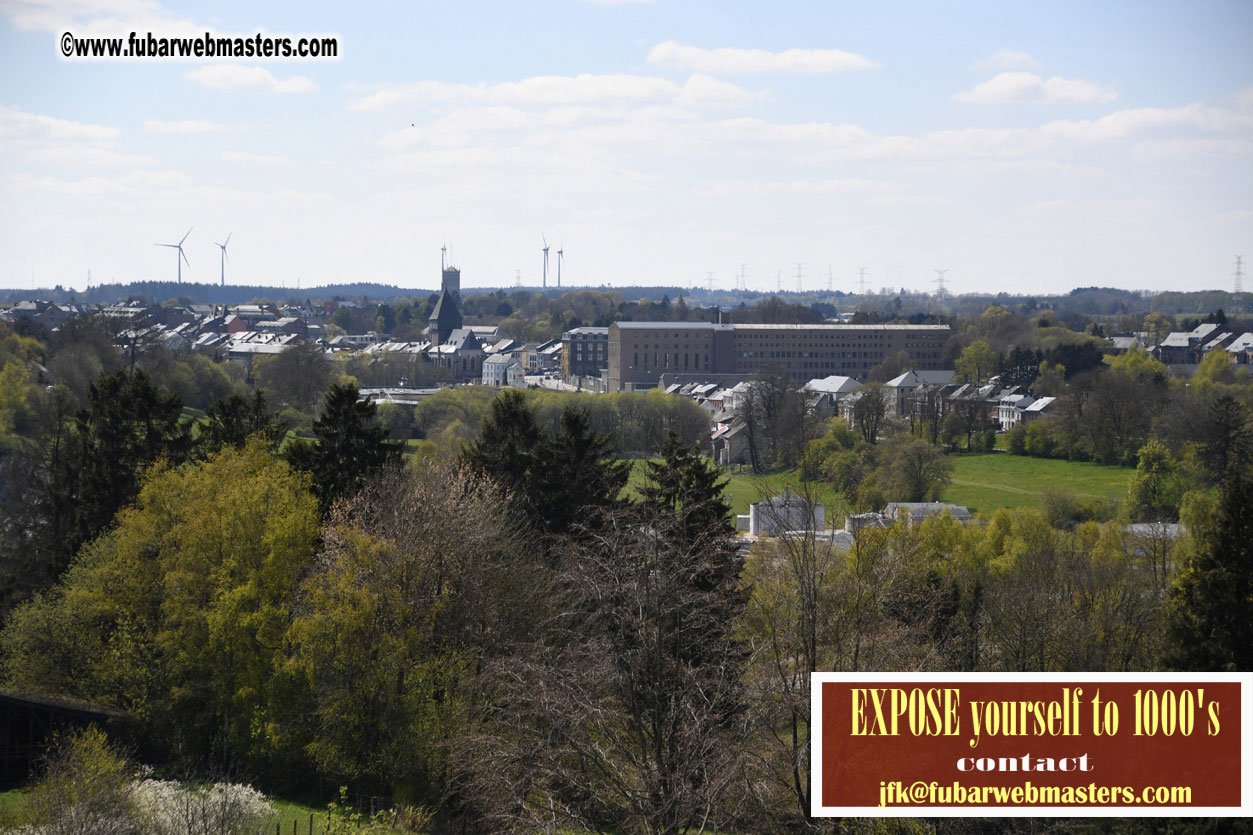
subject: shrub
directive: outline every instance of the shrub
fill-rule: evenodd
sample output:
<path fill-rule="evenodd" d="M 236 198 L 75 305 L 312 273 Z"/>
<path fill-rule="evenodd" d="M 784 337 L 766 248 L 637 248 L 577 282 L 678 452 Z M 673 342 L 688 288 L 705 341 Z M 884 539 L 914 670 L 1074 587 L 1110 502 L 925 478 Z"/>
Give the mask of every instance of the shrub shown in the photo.
<path fill-rule="evenodd" d="M 123 755 L 111 745 L 104 732 L 93 726 L 60 739 L 50 755 L 44 779 L 31 790 L 25 815 L 30 826 L 18 831 L 26 835 L 138 835 L 144 831 L 141 813 L 132 796 L 132 768 Z"/>
<path fill-rule="evenodd" d="M 1009 430 L 1005 433 L 1006 441 L 1006 447 L 1011 454 L 1020 455 L 1026 455 L 1026 426 L 1019 425 Z"/>
<path fill-rule="evenodd" d="M 244 835 L 259 832 L 264 821 L 273 814 L 273 806 L 257 790 L 245 785 L 222 783 L 193 786 L 173 781 L 136 778 L 136 770 L 97 727 L 93 726 L 63 739 L 51 755 L 44 779 L 32 789 L 25 811 L 27 826 L 16 831 L 22 835 Z"/>
<path fill-rule="evenodd" d="M 274 813 L 273 805 L 257 790 L 242 784 L 216 783 L 200 786 L 192 786 L 174 781 L 146 779 L 133 784 L 133 796 L 136 804 L 143 813 L 149 826 L 148 831 L 157 835 L 241 835 L 258 831 L 262 822 Z"/>

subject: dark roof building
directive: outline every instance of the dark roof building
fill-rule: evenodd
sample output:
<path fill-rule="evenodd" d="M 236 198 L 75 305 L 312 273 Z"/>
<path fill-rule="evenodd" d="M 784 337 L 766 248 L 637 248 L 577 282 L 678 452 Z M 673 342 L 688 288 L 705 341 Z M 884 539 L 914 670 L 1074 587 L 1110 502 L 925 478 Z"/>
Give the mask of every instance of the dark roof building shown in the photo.
<path fill-rule="evenodd" d="M 437 302 L 428 320 L 432 339 L 435 344 L 443 344 L 453 332 L 463 327 L 462 319 L 453 296 L 446 285 L 441 291 Z"/>

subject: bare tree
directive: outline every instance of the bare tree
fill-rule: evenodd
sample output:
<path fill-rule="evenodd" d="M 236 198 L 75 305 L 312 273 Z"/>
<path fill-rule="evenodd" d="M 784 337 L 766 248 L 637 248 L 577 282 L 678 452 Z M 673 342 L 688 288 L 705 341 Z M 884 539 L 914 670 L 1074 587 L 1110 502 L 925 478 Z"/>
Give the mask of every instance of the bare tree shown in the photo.
<path fill-rule="evenodd" d="M 881 384 L 871 383 L 861 388 L 856 394 L 851 409 L 852 422 L 865 440 L 871 444 L 877 443 L 880 435 L 888 420 L 891 392 Z"/>
<path fill-rule="evenodd" d="M 738 782 L 743 771 L 746 718 L 740 686 L 742 650 L 731 634 L 744 601 L 725 536 L 690 537 L 678 518 L 654 511 L 633 510 L 610 513 L 581 544 L 571 546 L 558 578 L 560 613 L 529 651 L 490 667 L 491 706 L 486 707 L 482 734 L 466 742 L 470 763 L 467 794 L 478 798 L 488 822 L 507 831 L 637 831 L 670 835 L 726 829 L 735 820 L 745 795 Z"/>
<path fill-rule="evenodd" d="M 266 390 L 273 400 L 283 405 L 303 410 L 313 410 L 328 388 L 331 380 L 331 364 L 322 349 L 314 342 L 298 342 L 276 355 L 259 357 L 254 361 L 253 372 L 258 387 Z"/>
<path fill-rule="evenodd" d="M 745 423 L 750 459 L 755 473 L 777 464 L 794 466 L 803 455 L 808 442 L 817 436 L 821 424 L 816 411 L 814 401 L 798 388 L 785 370 L 776 365 L 767 365 L 750 381 L 741 397 L 738 412 Z"/>
<path fill-rule="evenodd" d="M 818 496 L 804 483 L 795 496 L 805 518 L 777 519 L 786 533 L 759 541 L 745 570 L 752 592 L 740 631 L 751 650 L 744 680 L 751 699 L 754 760 L 751 784 L 770 829 L 792 828 L 806 819 L 810 808 L 809 714 L 811 671 L 914 669 L 940 663 L 929 637 L 936 597 L 926 588 L 924 559 L 912 532 L 906 530 L 866 529 L 849 534 L 817 525 Z M 761 512 L 773 513 L 773 504 Z"/>

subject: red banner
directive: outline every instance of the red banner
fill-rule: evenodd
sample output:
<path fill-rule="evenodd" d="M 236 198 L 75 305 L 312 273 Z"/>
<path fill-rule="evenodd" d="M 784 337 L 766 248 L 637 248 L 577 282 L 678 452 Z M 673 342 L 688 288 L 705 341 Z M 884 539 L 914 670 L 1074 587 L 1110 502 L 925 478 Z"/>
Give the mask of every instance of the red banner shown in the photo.
<path fill-rule="evenodd" d="M 1250 674 L 813 674 L 813 814 L 818 815 L 1197 815 L 1245 815 L 1250 813 L 1249 724 L 1246 720 L 1253 684 Z"/>

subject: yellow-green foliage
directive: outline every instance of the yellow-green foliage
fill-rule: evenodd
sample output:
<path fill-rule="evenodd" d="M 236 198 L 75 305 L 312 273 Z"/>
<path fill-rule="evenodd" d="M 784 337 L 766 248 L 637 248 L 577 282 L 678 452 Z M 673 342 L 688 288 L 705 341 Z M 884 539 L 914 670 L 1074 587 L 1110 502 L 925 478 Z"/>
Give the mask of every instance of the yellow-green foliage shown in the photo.
<path fill-rule="evenodd" d="M 397 800 L 438 800 L 448 773 L 446 743 L 464 725 L 475 664 L 490 645 L 518 634 L 503 621 L 526 618 L 539 601 L 521 596 L 533 572 L 513 559 L 518 540 L 506 497 L 494 484 L 474 472 L 442 462 L 390 473 L 372 483 L 360 495 L 336 506 L 323 529 L 323 546 L 316 565 L 301 584 L 301 604 L 287 636 L 290 653 L 283 672 L 300 692 L 310 695 L 307 710 L 292 727 L 293 739 L 327 775 L 389 788 Z"/>
<path fill-rule="evenodd" d="M 42 347 L 37 340 L 17 335 L 8 324 L 0 322 L 0 452 L 17 447 L 30 431 L 35 400 L 39 393 L 30 370 L 31 364 L 41 360 L 43 355 Z"/>
<path fill-rule="evenodd" d="M 118 706 L 159 727 L 197 731 L 188 737 L 213 741 L 214 747 L 245 755 L 262 742 L 256 724 L 264 719 L 266 698 L 290 616 L 291 597 L 298 579 L 311 560 L 318 526 L 317 508 L 306 479 L 270 453 L 263 442 L 256 439 L 241 450 L 228 448 L 200 464 L 149 471 L 135 506 L 119 513 L 116 527 L 82 549 L 58 587 L 14 611 L 2 635 L 6 682 L 16 688 L 70 695 Z"/>

